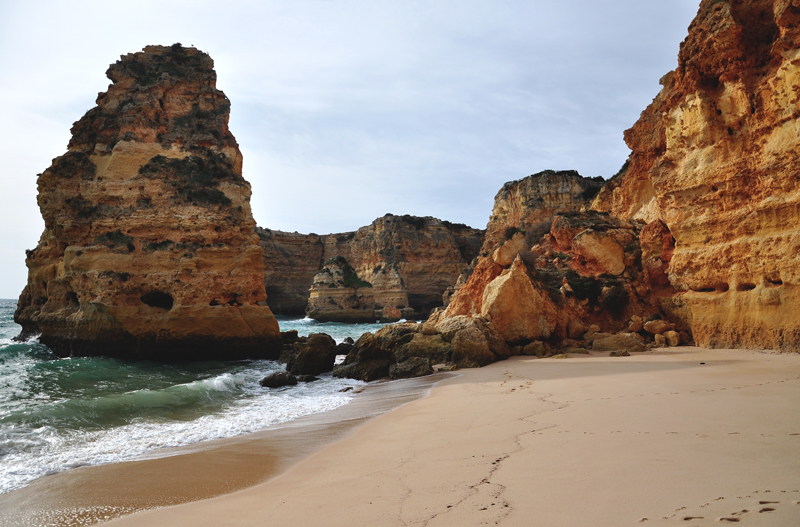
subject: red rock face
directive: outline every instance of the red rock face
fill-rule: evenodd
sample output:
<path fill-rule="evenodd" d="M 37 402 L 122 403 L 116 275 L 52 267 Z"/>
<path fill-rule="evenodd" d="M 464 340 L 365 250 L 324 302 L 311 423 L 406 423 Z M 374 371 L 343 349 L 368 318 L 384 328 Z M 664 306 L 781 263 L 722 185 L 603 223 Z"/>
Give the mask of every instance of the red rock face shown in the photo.
<path fill-rule="evenodd" d="M 216 76 L 211 58 L 193 48 L 149 46 L 141 53 L 125 55 L 106 72 L 114 83 L 97 98 L 97 105 L 73 126 L 69 150 L 38 177 L 39 204 L 46 227 L 37 248 L 28 253 L 29 282 L 21 295 L 14 319 L 23 326 L 23 334 L 41 333 L 41 341 L 61 355 L 110 355 L 133 358 L 232 358 L 271 356 L 278 352 L 278 325 L 266 304 L 262 257 L 249 204 L 250 186 L 241 176 L 242 160 L 237 144 L 227 127 L 230 102 L 215 86 Z"/>
<path fill-rule="evenodd" d="M 800 165 L 800 98 L 796 87 L 800 84 L 800 3 L 796 0 L 703 1 L 680 50 L 678 68 L 662 78 L 663 90 L 624 137 L 632 151 L 627 172 L 604 188 L 593 207 L 626 218 L 662 223 L 674 239 L 674 252 L 670 258 L 658 257 L 665 267 L 652 259 L 646 265 L 656 283 L 664 282 L 658 271 L 666 271 L 670 283 L 682 293 L 677 302 L 686 305 L 696 341 L 703 346 L 769 348 L 800 352 L 800 273 L 795 259 L 800 249 L 800 181 L 797 170 Z M 654 240 L 642 240 L 643 248 Z"/>

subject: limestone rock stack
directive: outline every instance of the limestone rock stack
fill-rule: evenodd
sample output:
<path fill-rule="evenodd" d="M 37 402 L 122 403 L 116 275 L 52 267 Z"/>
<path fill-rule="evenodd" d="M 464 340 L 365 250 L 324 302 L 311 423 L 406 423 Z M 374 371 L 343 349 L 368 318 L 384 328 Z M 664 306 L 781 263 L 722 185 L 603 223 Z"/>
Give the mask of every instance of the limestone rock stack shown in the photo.
<path fill-rule="evenodd" d="M 200 51 L 177 44 L 170 47 L 150 46 L 141 52 L 124 56 L 106 72 L 113 84 L 97 97 L 97 105 L 73 126 L 67 153 L 57 159 L 38 179 L 38 202 L 46 225 L 38 246 L 27 254 L 28 283 L 20 297 L 15 319 L 23 328 L 23 335 L 41 334 L 41 341 L 60 355 L 110 355 L 131 358 L 173 359 L 270 357 L 279 351 L 278 324 L 266 304 L 263 261 L 249 204 L 250 186 L 242 177 L 242 156 L 228 126 L 230 102 L 217 87 L 212 58 Z"/>
<path fill-rule="evenodd" d="M 680 293 L 663 297 L 667 304 L 682 306 L 684 322 L 692 328 L 696 342 L 702 346 L 764 348 L 800 352 L 800 141 L 800 2 L 796 0 L 704 0 L 680 49 L 678 69 L 662 77 L 662 90 L 624 137 L 632 151 L 626 170 L 602 190 L 593 207 L 625 219 L 637 219 L 648 223 L 649 242 L 642 241 L 643 251 L 655 241 L 658 247 L 644 258 L 649 274 L 662 284 L 668 281 Z"/>

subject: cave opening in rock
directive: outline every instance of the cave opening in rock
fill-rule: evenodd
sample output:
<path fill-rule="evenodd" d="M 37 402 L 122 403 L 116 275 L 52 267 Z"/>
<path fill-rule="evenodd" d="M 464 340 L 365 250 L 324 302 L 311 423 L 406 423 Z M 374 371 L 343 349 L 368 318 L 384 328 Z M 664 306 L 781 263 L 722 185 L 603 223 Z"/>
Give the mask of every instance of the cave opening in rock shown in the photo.
<path fill-rule="evenodd" d="M 173 297 L 171 295 L 161 292 L 155 291 L 146 294 L 140 297 L 140 300 L 147 305 L 151 307 L 160 308 L 167 310 L 171 310 L 174 303 Z"/>
<path fill-rule="evenodd" d="M 75 307 L 79 306 L 79 301 L 78 296 L 76 292 L 71 291 L 67 293 L 67 298 L 70 305 Z"/>
<path fill-rule="evenodd" d="M 755 289 L 756 285 L 751 283 L 741 283 L 737 285 L 737 290 L 740 291 L 750 291 L 754 289 Z"/>

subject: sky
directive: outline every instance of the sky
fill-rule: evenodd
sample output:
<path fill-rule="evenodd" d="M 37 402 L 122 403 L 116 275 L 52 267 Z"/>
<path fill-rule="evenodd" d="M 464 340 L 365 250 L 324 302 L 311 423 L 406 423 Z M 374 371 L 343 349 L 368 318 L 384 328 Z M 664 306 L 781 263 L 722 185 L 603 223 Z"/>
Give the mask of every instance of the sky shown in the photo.
<path fill-rule="evenodd" d="M 398 0 L 170 1 L 42 1 L 0 0 L 0 179 L 0 298 L 16 298 L 26 283 L 25 250 L 34 248 L 44 227 L 36 201 L 36 177 L 66 150 L 71 127 L 110 85 L 104 71 L 123 54 L 140 51 L 145 45 L 183 43 L 209 53 L 215 62 L 218 84 L 232 102 L 230 126 L 244 156 L 244 177 L 253 185 L 252 210 L 259 226 L 288 231 L 324 233 L 352 231 L 387 213 L 432 216 L 484 229 L 491 212 L 494 196 L 503 184 L 546 169 L 575 169 L 586 177 L 614 175 L 630 153 L 622 136 L 659 91 L 659 78 L 676 67 L 679 48 L 700 0 L 492 0 Z"/>

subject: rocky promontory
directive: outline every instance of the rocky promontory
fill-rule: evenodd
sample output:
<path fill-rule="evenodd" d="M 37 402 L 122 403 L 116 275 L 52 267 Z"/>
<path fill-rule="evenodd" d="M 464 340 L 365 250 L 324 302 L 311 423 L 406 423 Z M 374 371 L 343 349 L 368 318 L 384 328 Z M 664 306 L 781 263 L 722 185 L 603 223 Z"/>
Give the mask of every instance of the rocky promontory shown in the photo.
<path fill-rule="evenodd" d="M 278 314 L 296 315 L 306 313 L 320 321 L 329 320 L 371 321 L 397 318 L 390 315 L 424 318 L 434 308 L 442 305 L 442 295 L 477 255 L 483 239 L 484 231 L 430 217 L 402 216 L 387 214 L 357 231 L 325 235 L 290 233 L 259 228 L 260 245 L 264 249 L 265 281 L 270 307 Z M 351 298 L 356 291 L 318 273 L 328 266 L 326 260 L 341 257 L 355 272 L 358 279 L 370 285 L 369 290 L 363 287 L 357 291 L 360 300 Z"/>
<path fill-rule="evenodd" d="M 212 59 L 205 53 L 176 44 L 170 47 L 148 46 L 142 52 L 125 55 L 106 71 L 113 84 L 97 97 L 97 105 L 74 125 L 68 151 L 38 177 L 38 202 L 46 227 L 36 248 L 27 252 L 28 283 L 20 297 L 15 319 L 23 328 L 22 336 L 40 334 L 40 340 L 60 356 L 105 355 L 132 358 L 175 359 L 273 357 L 280 351 L 278 324 L 266 303 L 263 260 L 249 203 L 251 186 L 242 178 L 242 155 L 227 125 L 231 102 L 217 88 Z"/>
<path fill-rule="evenodd" d="M 800 92 L 800 4 L 795 0 L 733 1 L 704 0 L 680 49 L 677 69 L 661 78 L 663 88 L 633 127 L 625 132 L 625 139 L 632 152 L 625 170 L 601 191 L 592 208 L 623 218 L 644 221 L 659 239 L 674 239 L 661 275 L 678 291 L 664 295 L 665 303 L 685 306 L 684 317 L 700 346 L 758 348 L 800 351 L 800 203 Z"/>

